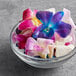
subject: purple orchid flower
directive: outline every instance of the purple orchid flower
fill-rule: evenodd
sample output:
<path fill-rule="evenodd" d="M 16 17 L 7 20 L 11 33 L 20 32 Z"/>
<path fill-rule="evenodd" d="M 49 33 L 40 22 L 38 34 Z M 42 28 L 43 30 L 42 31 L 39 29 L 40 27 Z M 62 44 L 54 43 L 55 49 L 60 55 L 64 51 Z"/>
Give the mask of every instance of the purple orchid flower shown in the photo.
<path fill-rule="evenodd" d="M 70 34 L 71 30 L 71 28 L 72 28 L 70 24 L 63 22 L 61 21 L 62 17 L 63 19 L 64 13 L 63 11 L 59 12 L 57 12 L 57 13 L 53 15 L 53 13 L 48 11 L 41 11 L 37 12 L 36 16 L 42 23 L 43 24 L 36 28 L 36 29 L 33 34 L 33 37 L 36 38 L 40 37 L 43 38 L 41 37 L 45 38 L 49 38 L 53 37 L 54 33 L 55 32 L 56 32 L 63 38 L 64 38 Z"/>

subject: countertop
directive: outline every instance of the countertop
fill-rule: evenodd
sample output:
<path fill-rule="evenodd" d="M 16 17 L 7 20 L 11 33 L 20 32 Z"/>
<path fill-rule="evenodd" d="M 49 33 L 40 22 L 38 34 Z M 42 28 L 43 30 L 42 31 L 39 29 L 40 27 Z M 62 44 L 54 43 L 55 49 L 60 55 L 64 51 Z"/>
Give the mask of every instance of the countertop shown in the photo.
<path fill-rule="evenodd" d="M 71 11 L 72 17 L 75 23 L 76 19 L 76 0 L 0 0 L 0 76 L 76 76 L 76 55 L 73 56 L 70 60 L 60 67 L 52 69 L 38 69 L 30 66 L 22 61 L 15 55 L 11 49 L 9 40 L 10 40 L 9 38 L 11 29 L 12 29 L 15 24 L 18 23 L 19 19 L 20 21 L 22 17 L 22 11 L 27 8 L 30 7 L 28 8 L 34 9 L 38 9 L 42 10 L 43 9 L 47 9 L 53 7 L 54 7 L 58 10 L 60 10 L 64 7 L 70 9 Z"/>

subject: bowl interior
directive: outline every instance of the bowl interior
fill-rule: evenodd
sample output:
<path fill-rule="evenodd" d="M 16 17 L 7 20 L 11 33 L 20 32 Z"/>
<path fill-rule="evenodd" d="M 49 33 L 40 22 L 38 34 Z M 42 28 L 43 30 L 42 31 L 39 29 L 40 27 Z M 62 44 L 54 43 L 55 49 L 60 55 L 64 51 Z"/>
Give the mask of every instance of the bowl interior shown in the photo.
<path fill-rule="evenodd" d="M 17 47 L 16 47 L 12 40 L 12 35 L 14 31 L 15 33 L 16 28 L 18 27 L 19 23 L 15 25 L 12 30 L 10 34 L 10 40 L 11 48 L 18 53 L 19 53 L 19 55 L 29 58 L 35 60 L 43 61 L 47 61 L 56 62 L 64 60 L 74 55 L 76 51 L 75 52 L 76 45 L 75 47 L 72 51 L 65 55 L 60 57 L 53 58 L 49 59 L 50 58 L 47 59 L 37 58 L 30 56 L 29 56 L 25 54 L 24 55 L 24 50 L 17 49 L 19 48 Z M 74 35 L 76 36 L 76 34 Z M 75 38 L 76 38 L 76 37 L 75 37 Z"/>

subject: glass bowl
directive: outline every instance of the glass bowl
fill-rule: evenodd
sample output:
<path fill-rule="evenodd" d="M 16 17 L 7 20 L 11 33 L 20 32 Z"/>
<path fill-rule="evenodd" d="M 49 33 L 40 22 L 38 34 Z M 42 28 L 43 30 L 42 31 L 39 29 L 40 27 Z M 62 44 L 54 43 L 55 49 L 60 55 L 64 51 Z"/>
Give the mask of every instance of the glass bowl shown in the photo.
<path fill-rule="evenodd" d="M 30 65 L 38 68 L 52 68 L 59 67 L 60 66 L 68 60 L 74 55 L 75 55 L 76 51 L 76 47 L 70 52 L 66 55 L 63 56 L 50 59 L 45 59 L 32 57 L 25 54 L 24 55 L 24 51 L 19 49 L 17 48 L 19 47 L 15 47 L 17 46 L 13 43 L 12 38 L 12 33 L 15 32 L 16 28 L 17 28 L 19 23 L 15 25 L 12 30 L 10 34 L 10 41 L 11 47 L 13 51 L 21 60 Z"/>

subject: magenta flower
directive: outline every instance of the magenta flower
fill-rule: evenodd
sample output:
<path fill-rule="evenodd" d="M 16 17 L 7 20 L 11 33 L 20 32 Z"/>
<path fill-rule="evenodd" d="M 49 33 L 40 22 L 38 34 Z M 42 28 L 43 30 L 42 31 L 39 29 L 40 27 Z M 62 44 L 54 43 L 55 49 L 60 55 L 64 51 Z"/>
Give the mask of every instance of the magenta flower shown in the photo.
<path fill-rule="evenodd" d="M 36 28 L 36 25 L 35 27 L 32 21 L 33 20 L 25 20 L 23 21 L 19 24 L 18 30 L 19 29 L 20 30 L 24 30 L 30 28 L 31 28 L 33 32 Z"/>
<path fill-rule="evenodd" d="M 29 37 L 31 37 L 33 32 L 32 29 L 28 28 L 29 29 L 26 29 L 19 33 L 18 31 L 19 31 L 17 28 L 16 33 L 13 33 L 12 38 L 14 43 L 17 43 L 17 45 L 20 49 L 24 49 L 25 47 L 26 42 Z"/>
<path fill-rule="evenodd" d="M 23 20 L 29 19 L 32 18 L 32 13 L 31 9 L 27 8 L 29 9 L 24 10 L 23 15 Z"/>

